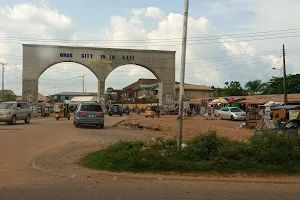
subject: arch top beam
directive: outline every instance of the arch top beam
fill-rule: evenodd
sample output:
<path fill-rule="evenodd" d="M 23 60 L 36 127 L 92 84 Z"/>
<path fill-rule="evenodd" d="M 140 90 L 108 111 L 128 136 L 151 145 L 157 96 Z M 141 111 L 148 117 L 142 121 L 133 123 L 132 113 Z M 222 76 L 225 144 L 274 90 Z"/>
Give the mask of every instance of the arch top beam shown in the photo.
<path fill-rule="evenodd" d="M 41 74 L 50 67 L 55 64 L 65 62 L 72 62 L 84 65 L 93 72 L 101 83 L 101 88 L 103 88 L 103 83 L 108 75 L 115 69 L 120 66 L 128 64 L 134 64 L 145 68 L 152 72 L 162 83 L 169 83 L 163 86 L 165 92 L 170 93 L 174 94 L 175 90 L 174 86 L 170 85 L 170 83 L 175 83 L 175 51 L 155 50 L 132 49 L 106 48 L 71 46 L 38 45 L 34 44 L 23 44 L 23 99 L 26 100 L 25 96 L 29 91 L 33 91 L 33 93 L 37 93 L 37 85 L 32 84 L 36 82 Z M 103 94 L 103 92 L 97 91 Z"/>

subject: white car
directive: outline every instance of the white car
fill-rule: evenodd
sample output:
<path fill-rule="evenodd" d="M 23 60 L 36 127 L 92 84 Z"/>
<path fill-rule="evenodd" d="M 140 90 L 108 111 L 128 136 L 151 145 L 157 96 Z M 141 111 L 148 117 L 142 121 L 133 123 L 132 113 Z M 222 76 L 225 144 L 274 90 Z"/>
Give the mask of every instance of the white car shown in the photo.
<path fill-rule="evenodd" d="M 222 119 L 241 120 L 245 120 L 246 118 L 246 112 L 237 107 L 225 107 L 220 110 L 219 111 L 219 118 Z"/>

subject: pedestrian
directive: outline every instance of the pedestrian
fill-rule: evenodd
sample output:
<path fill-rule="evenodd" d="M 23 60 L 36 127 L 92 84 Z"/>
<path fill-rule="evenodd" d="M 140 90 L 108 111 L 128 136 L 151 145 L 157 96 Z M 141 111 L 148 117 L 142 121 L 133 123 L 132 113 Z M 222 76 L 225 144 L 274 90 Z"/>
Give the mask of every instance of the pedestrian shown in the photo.
<path fill-rule="evenodd" d="M 275 126 L 276 128 L 280 128 L 281 126 L 282 119 L 279 117 L 279 113 L 276 113 L 275 117 L 276 121 L 275 122 Z"/>

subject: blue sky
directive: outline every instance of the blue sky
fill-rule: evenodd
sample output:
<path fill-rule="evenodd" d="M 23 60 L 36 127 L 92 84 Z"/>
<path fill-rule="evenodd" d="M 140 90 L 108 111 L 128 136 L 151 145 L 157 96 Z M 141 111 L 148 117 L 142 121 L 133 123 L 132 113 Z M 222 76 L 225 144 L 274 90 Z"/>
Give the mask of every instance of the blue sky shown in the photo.
<path fill-rule="evenodd" d="M 29 1 L 23 0 L 0 0 L 0 5 L 6 6 L 9 5 L 13 5 L 23 3 L 34 3 L 45 2 L 51 7 L 56 9 L 60 12 L 72 18 L 75 25 L 76 25 L 82 29 L 93 31 L 97 29 L 102 25 L 108 25 L 111 16 L 117 15 L 126 17 L 129 16 L 129 11 L 133 8 L 158 7 L 159 8 L 167 13 L 183 13 L 183 8 L 184 0 L 107 0 L 91 0 L 87 1 L 77 0 L 53 0 L 43 1 L 33 0 Z M 190 11 L 189 15 L 193 17 L 207 17 L 220 29 L 224 31 L 231 31 L 233 25 L 235 26 L 234 31 L 238 31 L 238 25 L 246 20 L 249 20 L 253 13 L 245 10 L 237 10 L 229 15 L 227 11 L 234 6 L 239 5 L 236 3 L 234 4 L 229 1 L 226 3 L 227 0 L 190 0 Z M 215 11 L 212 7 L 217 8 L 221 5 L 220 10 Z M 148 26 L 155 25 L 149 21 L 148 21 Z"/>
<path fill-rule="evenodd" d="M 184 4 L 184 0 L 93 0 L 86 1 L 78 0 L 0 0 L 0 37 L 35 38 L 53 38 L 69 40 L 141 40 L 182 38 L 182 16 Z M 300 37 L 283 38 L 268 40 L 251 41 L 251 35 L 245 43 L 242 39 L 235 39 L 228 36 L 226 40 L 214 39 L 216 43 L 208 45 L 203 45 L 201 39 L 195 40 L 200 44 L 188 46 L 187 51 L 186 82 L 195 84 L 212 85 L 223 88 L 225 81 L 240 81 L 243 86 L 246 81 L 263 77 L 266 82 L 270 77 L 279 75 L 279 71 L 270 70 L 274 66 L 281 67 L 280 57 L 282 44 L 286 44 L 287 49 L 292 49 L 296 50 L 288 53 L 287 64 L 289 73 L 300 73 L 299 63 L 300 49 Z M 300 16 L 298 9 L 300 5 L 300 0 L 190 0 L 189 14 L 188 37 L 210 37 L 218 35 L 229 35 L 243 33 L 291 29 L 300 28 L 298 20 Z M 55 86 L 59 91 L 65 91 L 66 87 L 59 89 L 59 85 L 55 85 L 55 81 L 50 82 L 45 81 L 51 79 L 59 81 L 84 74 L 90 74 L 86 82 L 89 91 L 97 91 L 97 80 L 85 67 L 74 64 L 61 63 L 54 66 L 45 71 L 40 78 L 40 83 L 39 87 L 44 94 L 52 93 Z M 0 62 L 8 62 L 6 74 L 9 78 L 5 85 L 20 95 L 21 91 L 22 49 L 20 44 L 4 43 L 0 42 Z M 113 71 L 106 81 L 107 87 L 121 88 L 126 86 L 140 78 L 153 78 L 152 74 L 142 67 L 122 66 Z M 176 46 L 152 45 L 146 41 L 143 45 L 148 49 L 163 49 L 176 51 L 176 80 L 179 81 L 180 59 L 181 47 L 178 43 L 171 41 Z M 106 44 L 85 43 L 83 46 L 95 46 L 108 45 L 108 47 L 122 47 L 108 41 Z M 69 90 L 79 90 L 78 84 Z M 206 59 L 206 58 L 220 57 L 223 59 Z M 138 10 L 141 14 L 134 13 L 133 9 Z M 130 43 L 127 48 L 135 48 Z M 268 51 L 263 54 L 259 52 Z M 61 45 L 69 45 L 65 43 Z"/>

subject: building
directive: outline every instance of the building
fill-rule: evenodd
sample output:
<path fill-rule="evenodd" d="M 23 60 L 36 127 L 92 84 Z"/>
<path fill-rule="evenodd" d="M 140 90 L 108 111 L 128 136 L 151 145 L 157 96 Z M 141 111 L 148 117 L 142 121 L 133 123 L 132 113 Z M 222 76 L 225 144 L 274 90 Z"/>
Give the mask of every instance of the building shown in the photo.
<path fill-rule="evenodd" d="M 139 80 L 135 82 L 124 88 L 123 89 L 124 92 L 122 96 L 123 96 L 123 99 L 145 99 L 149 98 L 152 94 L 150 89 L 156 84 L 160 82 L 158 79 L 139 79 Z"/>
<path fill-rule="evenodd" d="M 47 97 L 43 95 L 40 93 L 38 93 L 38 103 L 43 102 L 47 100 Z M 18 96 L 16 99 L 16 101 L 22 101 L 22 96 Z"/>
<path fill-rule="evenodd" d="M 95 92 L 85 92 L 84 95 L 83 94 L 82 92 L 63 92 L 59 93 L 50 95 L 51 100 L 52 99 L 54 99 L 58 102 L 65 102 L 65 100 L 71 100 L 73 97 L 84 96 L 97 96 L 97 93 Z"/>
<path fill-rule="evenodd" d="M 214 91 L 213 89 L 209 87 L 204 85 L 186 84 L 184 86 L 184 94 L 185 98 L 195 99 L 196 98 L 200 98 L 213 97 L 214 95 Z M 159 83 L 155 84 L 151 87 L 150 97 L 151 96 L 153 96 L 153 98 L 158 98 L 159 90 Z M 179 99 L 180 89 L 180 84 L 181 83 L 177 82 L 175 84 L 175 99 L 177 100 Z"/>

